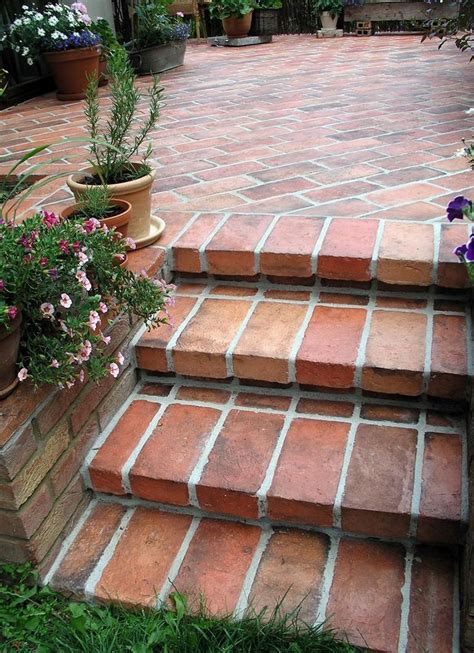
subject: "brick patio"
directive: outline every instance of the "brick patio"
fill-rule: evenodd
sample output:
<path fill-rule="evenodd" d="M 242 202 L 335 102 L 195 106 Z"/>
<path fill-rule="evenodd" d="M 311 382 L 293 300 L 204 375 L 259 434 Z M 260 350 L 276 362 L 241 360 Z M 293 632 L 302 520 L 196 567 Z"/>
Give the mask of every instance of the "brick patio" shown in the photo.
<path fill-rule="evenodd" d="M 301 616 L 312 623 L 326 619 L 355 643 L 388 652 L 457 651 L 459 636 L 459 563 L 468 517 L 466 398 L 472 375 L 472 345 L 465 270 L 452 255 L 453 247 L 467 238 L 467 225 L 445 223 L 446 201 L 472 189 L 472 174 L 454 153 L 472 132 L 472 118 L 465 111 L 474 105 L 474 71 L 453 47 L 438 51 L 436 42 L 421 45 L 419 36 L 316 40 L 310 36 L 282 36 L 271 45 L 237 50 L 190 44 L 185 67 L 162 76 L 167 101 L 155 137 L 153 211 L 168 223 L 161 241 L 131 257 L 134 269 L 159 264 L 178 284 L 172 327 L 138 333 L 133 342 L 141 379 L 133 391 L 113 404 L 115 412 L 86 457 L 82 478 L 95 497 L 60 552 L 47 577 L 55 587 L 81 597 L 149 607 L 166 601 L 174 587 L 193 598 L 202 589 L 212 610 L 240 614 L 249 606 L 272 608 L 281 597 L 288 611 L 303 600 Z M 3 153 L 15 156 L 33 146 L 66 136 L 84 136 L 81 104 L 62 105 L 46 96 L 0 114 Z M 53 208 L 71 201 L 60 180 L 29 202 Z M 71 433 L 79 432 L 88 417 L 87 400 L 69 414 Z M 55 169 L 82 164 L 82 153 L 68 145 Z"/>

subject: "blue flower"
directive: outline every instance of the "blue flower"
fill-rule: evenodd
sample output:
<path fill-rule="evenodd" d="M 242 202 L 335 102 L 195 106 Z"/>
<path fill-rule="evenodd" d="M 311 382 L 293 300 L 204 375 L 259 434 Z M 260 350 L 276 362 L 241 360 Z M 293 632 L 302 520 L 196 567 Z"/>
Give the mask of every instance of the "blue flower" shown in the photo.
<path fill-rule="evenodd" d="M 451 222 L 455 219 L 463 220 L 465 213 L 466 209 L 472 210 L 472 202 L 466 198 L 462 196 L 458 196 L 448 204 L 447 209 L 447 219 Z"/>

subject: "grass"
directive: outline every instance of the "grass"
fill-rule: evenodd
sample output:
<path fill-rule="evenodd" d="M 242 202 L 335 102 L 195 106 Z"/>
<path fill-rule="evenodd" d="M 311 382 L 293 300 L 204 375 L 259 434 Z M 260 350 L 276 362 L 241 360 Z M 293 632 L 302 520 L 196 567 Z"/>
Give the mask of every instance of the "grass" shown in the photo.
<path fill-rule="evenodd" d="M 48 588 L 40 585 L 36 574 L 29 565 L 18 566 L 6 565 L 0 568 L 0 652 L 5 653 L 34 651 L 38 653 L 123 653 L 310 653 L 355 653 L 358 649 L 336 638 L 330 630 L 302 625 L 297 619 L 297 613 L 282 617 L 276 610 L 273 614 L 258 613 L 239 622 L 229 617 L 219 619 L 211 618 L 203 608 L 199 615 L 188 615 L 186 603 L 181 595 L 174 593 L 175 611 L 131 611 L 118 607 L 72 602 Z"/>

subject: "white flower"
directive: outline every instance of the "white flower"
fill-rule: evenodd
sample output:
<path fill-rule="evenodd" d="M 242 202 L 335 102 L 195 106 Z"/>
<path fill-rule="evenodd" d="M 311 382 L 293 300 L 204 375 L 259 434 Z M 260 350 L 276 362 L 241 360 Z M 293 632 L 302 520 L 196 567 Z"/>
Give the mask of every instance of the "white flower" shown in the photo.
<path fill-rule="evenodd" d="M 21 7 L 23 11 L 26 11 L 30 8 L 26 5 L 22 5 L 22 7 Z"/>
<path fill-rule="evenodd" d="M 13 24 L 14 26 L 18 26 L 22 25 L 22 20 L 20 19 L 16 19 Z"/>
<path fill-rule="evenodd" d="M 28 59 L 27 57 L 27 61 L 26 59 L 28 65 L 31 66 L 35 63 L 34 62 L 32 58 L 30 56 Z"/>
<path fill-rule="evenodd" d="M 23 18 L 23 24 L 26 25 L 27 25 L 31 23 L 31 19 L 27 17 Z"/>
<path fill-rule="evenodd" d="M 58 22 L 58 18 L 54 16 L 53 16 L 49 18 L 48 22 L 51 26 L 55 26 Z"/>
<path fill-rule="evenodd" d="M 461 158 L 467 155 L 466 154 L 465 148 L 459 148 L 461 149 L 456 150 L 454 154 L 455 157 L 457 158 Z"/>
<path fill-rule="evenodd" d="M 17 44 L 14 48 L 15 52 L 19 53 L 21 49 Z"/>
<path fill-rule="evenodd" d="M 115 378 L 117 378 L 119 374 L 119 368 L 117 364 L 115 363 L 110 363 L 109 368 L 109 373 Z"/>
<path fill-rule="evenodd" d="M 20 381 L 24 381 L 26 379 L 28 375 L 28 371 L 26 368 L 22 368 L 18 373 L 18 378 Z"/>
<path fill-rule="evenodd" d="M 24 47 L 22 52 L 22 56 L 26 57 L 28 55 L 30 51 L 28 47 Z"/>
<path fill-rule="evenodd" d="M 40 28 L 38 28 L 37 32 L 40 37 L 44 37 L 45 35 L 46 34 L 44 29 Z"/>
<path fill-rule="evenodd" d="M 470 108 L 465 111 L 465 113 L 468 115 L 474 115 L 474 108 Z"/>

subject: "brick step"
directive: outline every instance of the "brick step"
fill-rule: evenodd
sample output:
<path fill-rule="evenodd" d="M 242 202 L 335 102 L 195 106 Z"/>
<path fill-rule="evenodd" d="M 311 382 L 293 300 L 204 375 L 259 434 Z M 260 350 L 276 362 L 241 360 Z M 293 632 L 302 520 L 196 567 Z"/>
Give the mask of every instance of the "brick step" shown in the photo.
<path fill-rule="evenodd" d="M 329 529 L 368 536 L 433 543 L 451 544 L 463 542 L 466 488 L 464 459 L 465 437 L 462 414 L 441 413 L 420 405 L 386 403 L 370 400 L 363 403 L 347 395 L 329 397 L 321 393 L 272 391 L 230 386 L 209 385 L 171 380 L 169 384 L 143 381 L 137 388 L 86 460 L 85 475 L 88 486 L 96 492 L 133 497 L 161 504 L 198 509 L 204 513 L 280 524 Z"/>
<path fill-rule="evenodd" d="M 145 333 L 136 347 L 138 366 L 144 370 L 163 373 L 175 372 L 182 375 L 211 379 L 234 378 L 282 384 L 296 383 L 307 386 L 345 390 L 354 388 L 373 393 L 409 396 L 428 395 L 441 398 L 462 399 L 466 396 L 468 376 L 468 344 L 469 322 L 463 297 L 454 300 L 450 294 L 367 291 L 317 285 L 312 290 L 247 284 L 221 285 L 213 280 L 205 284 L 183 283 L 178 287 L 175 307 L 172 314 L 174 328 L 161 328 Z"/>
<path fill-rule="evenodd" d="M 199 274 L 203 273 L 220 277 L 248 277 L 265 276 L 275 280 L 309 283 L 317 277 L 321 279 L 366 282 L 374 280 L 388 284 L 426 287 L 432 285 L 451 288 L 464 288 L 467 284 L 466 271 L 453 254 L 453 248 L 467 240 L 468 230 L 466 225 L 434 224 L 365 219 L 317 218 L 292 216 L 274 217 L 270 215 L 232 215 L 222 218 L 222 214 L 199 214 L 172 240 L 168 248 L 169 266 L 174 272 Z"/>
<path fill-rule="evenodd" d="M 187 597 L 191 609 L 196 609 L 202 596 L 209 610 L 217 615 L 234 613 L 238 617 L 248 610 L 273 609 L 279 600 L 284 613 L 300 608 L 300 617 L 305 621 L 319 623 L 324 620 L 355 644 L 384 652 L 413 651 L 447 652 L 457 650 L 457 561 L 452 552 L 423 546 L 406 549 L 401 545 L 285 529 L 272 529 L 215 519 L 199 518 L 141 507 L 128 507 L 115 503 L 93 503 L 46 577 L 55 588 L 77 597 L 104 602 L 112 601 L 134 607 L 172 605 L 169 594 L 177 590 Z"/>

